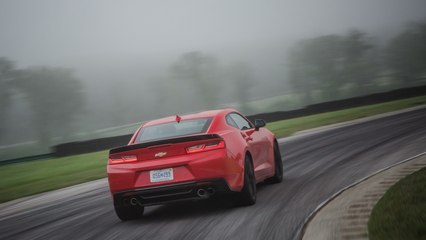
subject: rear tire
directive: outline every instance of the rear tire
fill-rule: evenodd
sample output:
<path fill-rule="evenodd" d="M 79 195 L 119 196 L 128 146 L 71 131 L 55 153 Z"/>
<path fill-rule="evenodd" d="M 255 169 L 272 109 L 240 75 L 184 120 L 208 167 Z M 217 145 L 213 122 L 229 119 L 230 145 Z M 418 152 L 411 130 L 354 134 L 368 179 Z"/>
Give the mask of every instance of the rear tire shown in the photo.
<path fill-rule="evenodd" d="M 241 192 L 239 194 L 238 192 L 237 200 L 237 204 L 240 206 L 245 206 L 254 205 L 256 202 L 257 195 L 256 182 L 254 174 L 254 170 L 251 158 L 247 155 L 245 159 L 244 170 L 244 185 Z"/>
<path fill-rule="evenodd" d="M 274 141 L 274 163 L 275 173 L 272 177 L 265 180 L 266 183 L 278 183 L 282 182 L 283 178 L 283 168 L 281 154 L 279 148 L 279 147 L 276 141 Z"/>
<path fill-rule="evenodd" d="M 142 206 L 128 206 L 118 205 L 114 205 L 114 208 L 117 216 L 123 221 L 125 221 L 137 219 L 142 217 L 144 212 L 144 207 Z"/>

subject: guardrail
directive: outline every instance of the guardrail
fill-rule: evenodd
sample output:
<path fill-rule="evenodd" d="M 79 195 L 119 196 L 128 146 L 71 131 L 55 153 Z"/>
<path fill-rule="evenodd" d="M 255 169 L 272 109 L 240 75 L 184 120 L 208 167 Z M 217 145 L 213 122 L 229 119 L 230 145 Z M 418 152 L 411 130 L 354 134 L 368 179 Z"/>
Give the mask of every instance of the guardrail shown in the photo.
<path fill-rule="evenodd" d="M 56 157 L 60 157 L 80 154 L 92 152 L 105 150 L 116 147 L 120 146 L 127 145 L 133 135 L 131 134 L 125 135 L 91 140 L 78 142 L 73 142 L 61 144 L 52 147 L 52 154 Z"/>

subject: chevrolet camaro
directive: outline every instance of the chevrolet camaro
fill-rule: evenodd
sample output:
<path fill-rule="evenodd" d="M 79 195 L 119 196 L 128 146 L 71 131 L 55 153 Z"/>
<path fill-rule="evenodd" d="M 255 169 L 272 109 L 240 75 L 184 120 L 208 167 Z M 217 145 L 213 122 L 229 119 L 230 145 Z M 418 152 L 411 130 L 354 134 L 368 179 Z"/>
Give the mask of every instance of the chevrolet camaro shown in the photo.
<path fill-rule="evenodd" d="M 263 181 L 270 183 L 278 183 L 282 181 L 283 175 L 282 161 L 278 144 L 274 134 L 265 128 L 265 121 L 258 119 L 253 123 L 234 109 L 222 109 L 181 116 L 174 116 L 146 122 L 134 133 L 128 145 L 116 148 L 110 150 L 107 170 L 110 190 L 112 195 L 116 214 L 122 221 L 140 218 L 143 214 L 145 206 L 155 205 L 187 200 L 199 200 L 206 199 L 214 195 L 229 195 L 239 205 L 253 205 L 256 201 L 256 184 Z"/>

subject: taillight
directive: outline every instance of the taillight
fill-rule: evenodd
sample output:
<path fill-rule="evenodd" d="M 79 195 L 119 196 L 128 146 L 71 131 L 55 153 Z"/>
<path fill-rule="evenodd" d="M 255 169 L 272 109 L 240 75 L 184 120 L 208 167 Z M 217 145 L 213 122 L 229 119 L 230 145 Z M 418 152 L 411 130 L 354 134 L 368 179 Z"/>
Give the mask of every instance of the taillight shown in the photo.
<path fill-rule="evenodd" d="M 222 141 L 215 141 L 203 144 L 196 145 L 189 147 L 186 148 L 186 152 L 189 153 L 196 153 L 201 152 L 218 149 L 225 148 L 225 142 L 221 140 Z"/>
<path fill-rule="evenodd" d="M 136 162 L 137 160 L 137 156 L 135 155 L 125 155 L 121 156 L 110 156 L 110 158 L 109 159 L 111 164 L 123 163 Z"/>

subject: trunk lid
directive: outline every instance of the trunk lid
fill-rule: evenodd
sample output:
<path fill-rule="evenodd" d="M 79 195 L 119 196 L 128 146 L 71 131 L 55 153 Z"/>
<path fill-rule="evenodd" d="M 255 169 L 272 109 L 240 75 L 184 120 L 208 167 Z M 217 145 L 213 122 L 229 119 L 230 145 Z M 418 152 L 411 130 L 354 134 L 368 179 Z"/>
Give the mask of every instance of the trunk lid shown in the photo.
<path fill-rule="evenodd" d="M 197 151 L 199 145 L 199 149 L 203 150 L 202 147 L 208 150 L 209 146 L 213 146 L 217 142 L 223 142 L 223 139 L 219 135 L 215 134 L 204 134 L 202 135 L 198 135 L 181 137 L 147 142 L 129 145 L 116 148 L 110 150 L 109 155 L 110 159 L 117 160 L 117 162 L 121 159 L 127 158 L 130 156 L 136 157 L 135 161 L 142 161 L 156 159 L 161 159 L 169 157 L 178 156 L 188 154 L 188 150 L 187 149 L 195 146 L 195 150 Z"/>

